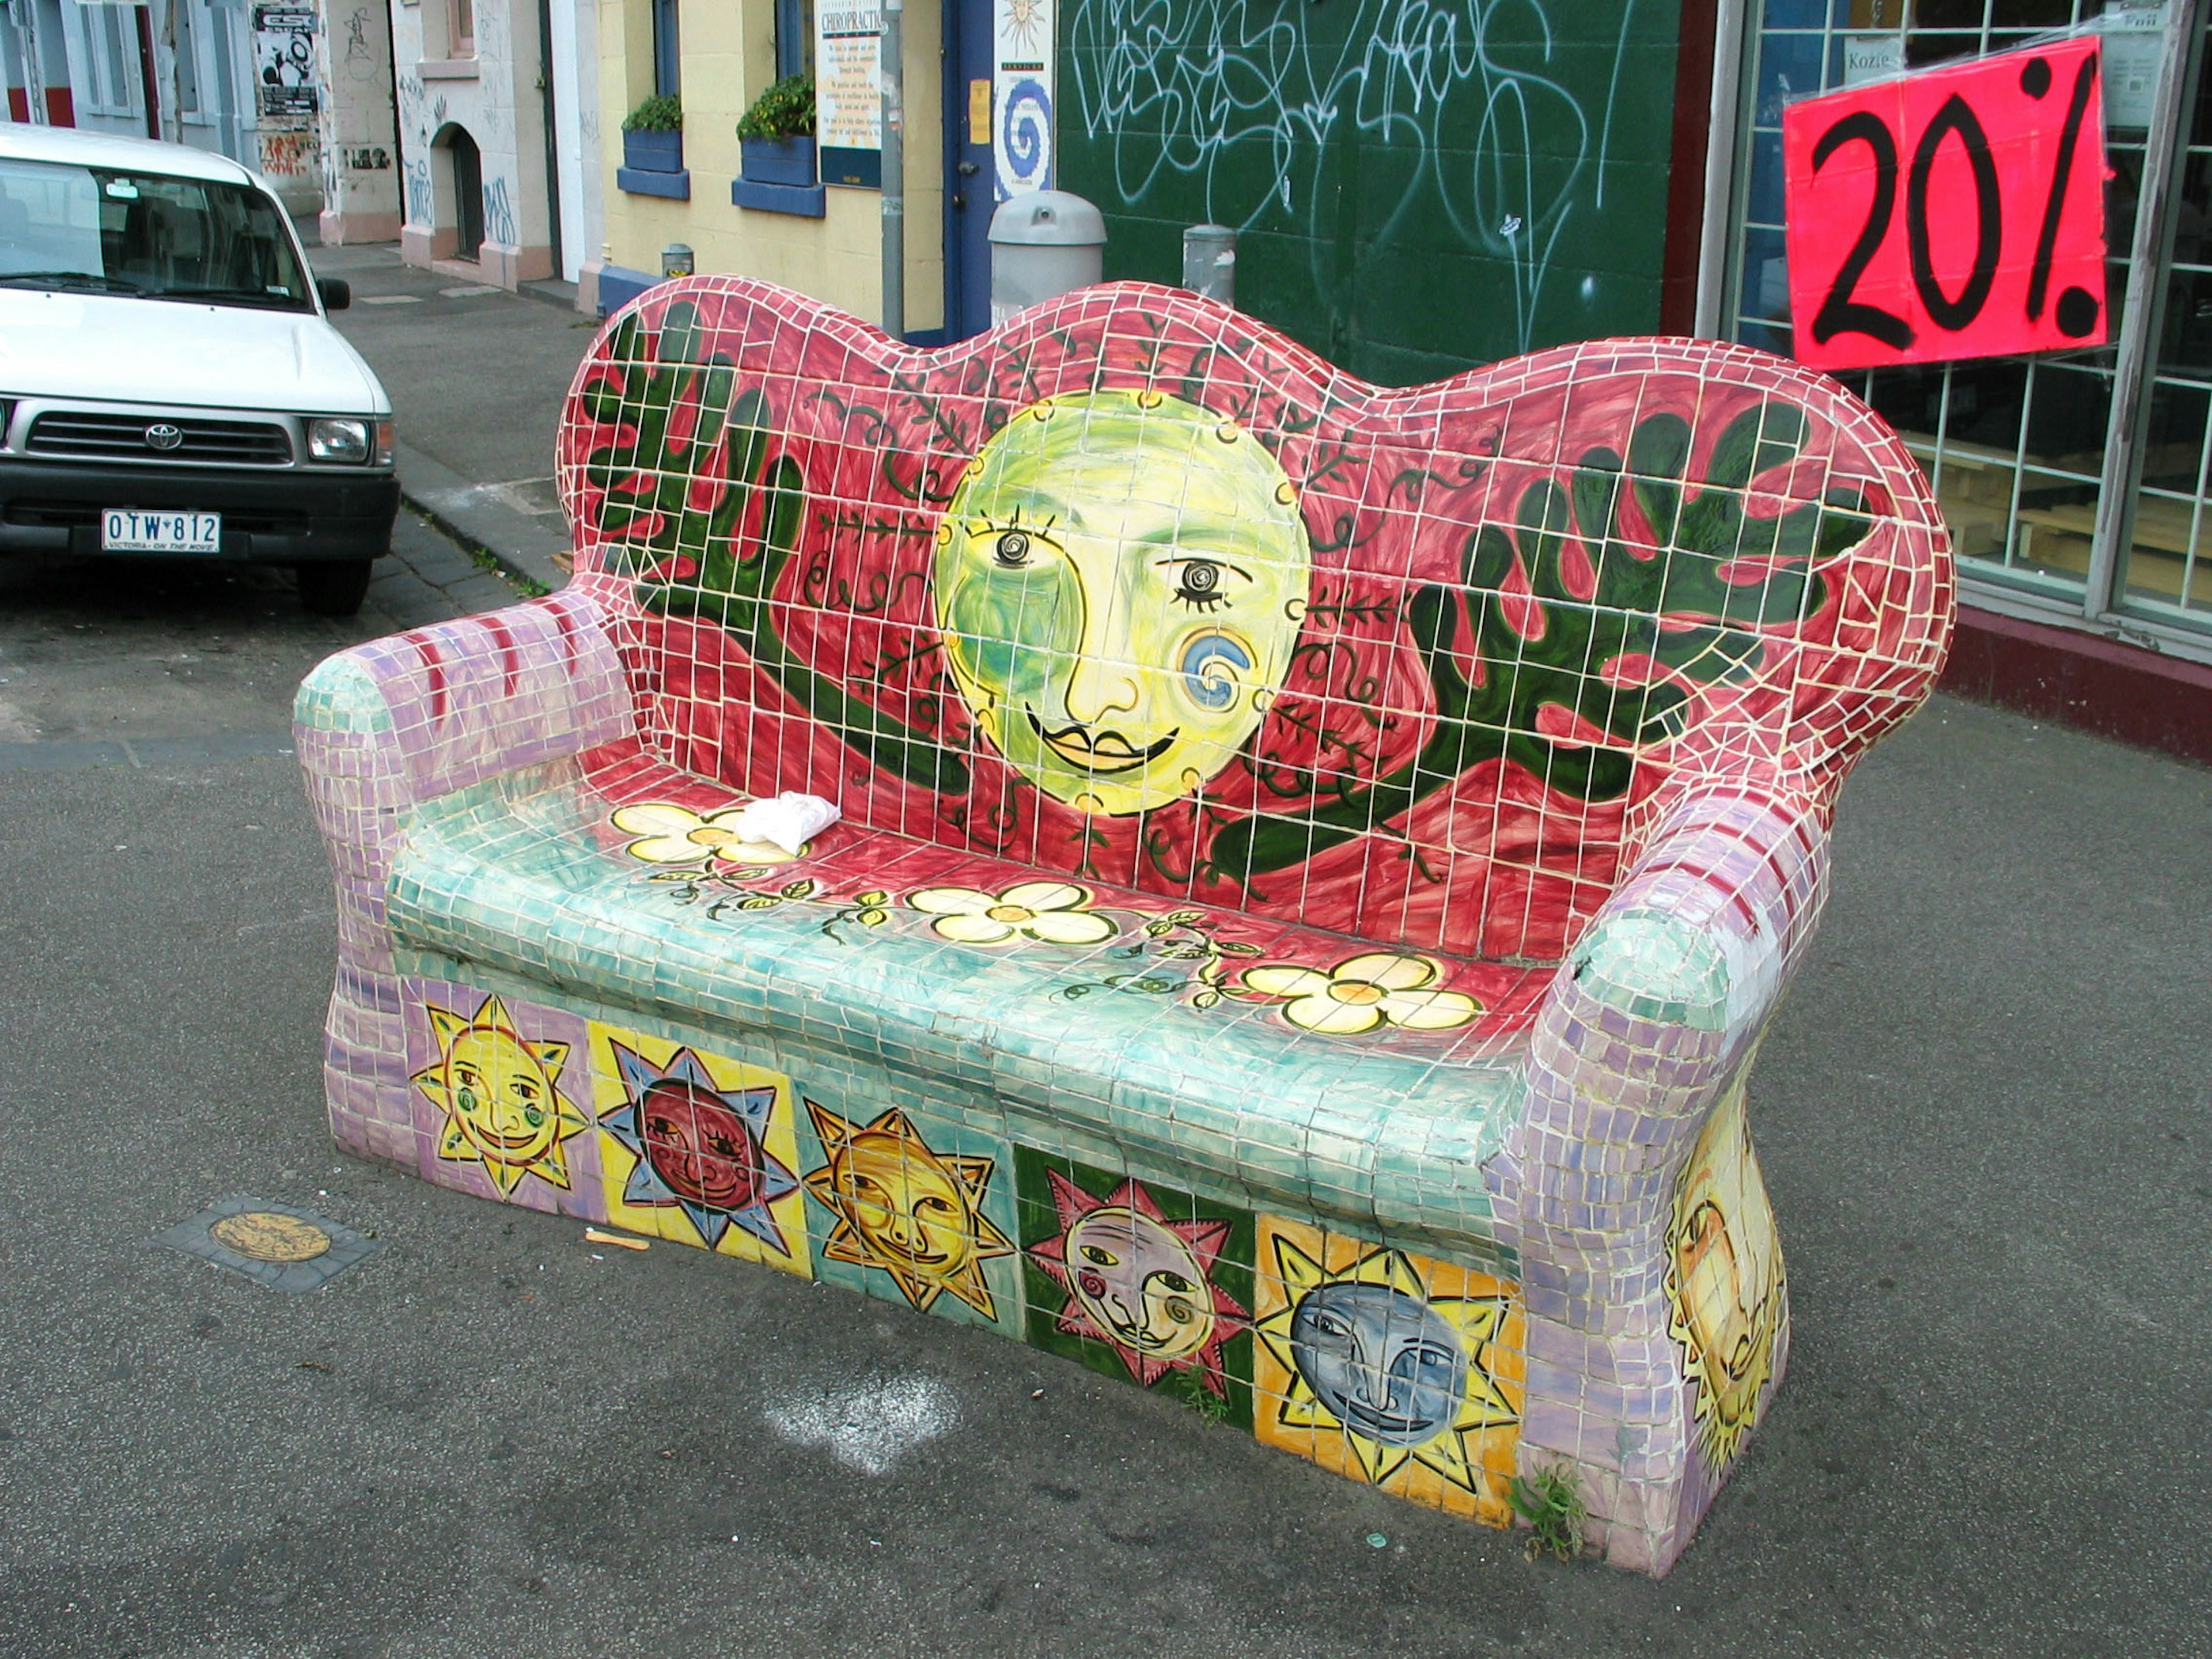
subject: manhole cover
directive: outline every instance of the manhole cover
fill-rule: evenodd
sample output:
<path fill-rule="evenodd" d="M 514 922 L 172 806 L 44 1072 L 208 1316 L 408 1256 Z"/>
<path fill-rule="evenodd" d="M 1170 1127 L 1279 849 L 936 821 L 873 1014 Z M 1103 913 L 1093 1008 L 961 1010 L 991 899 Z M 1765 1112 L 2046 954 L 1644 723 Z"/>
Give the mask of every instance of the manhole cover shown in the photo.
<path fill-rule="evenodd" d="M 241 1195 L 230 1198 L 154 1237 L 149 1243 L 191 1255 L 279 1290 L 295 1293 L 315 1289 L 376 1249 L 377 1241 L 311 1212 L 285 1205 Z"/>
<path fill-rule="evenodd" d="M 318 1225 L 288 1214 L 271 1211 L 246 1211 L 216 1220 L 208 1230 L 211 1239 L 241 1255 L 261 1262 L 290 1263 L 307 1261 L 324 1254 L 331 1249 L 331 1237 Z"/>

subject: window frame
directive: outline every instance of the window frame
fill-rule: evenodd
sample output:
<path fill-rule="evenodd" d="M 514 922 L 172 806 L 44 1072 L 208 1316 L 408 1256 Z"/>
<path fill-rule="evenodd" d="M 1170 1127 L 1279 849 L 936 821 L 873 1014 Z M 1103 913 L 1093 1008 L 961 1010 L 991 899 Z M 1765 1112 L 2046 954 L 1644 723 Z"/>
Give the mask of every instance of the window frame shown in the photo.
<path fill-rule="evenodd" d="M 2212 24 L 2212 0 L 2172 0 L 2168 37 L 2185 40 L 2185 47 L 2166 56 L 2143 146 L 2139 204 L 2130 245 L 2108 250 L 2114 264 L 2125 261 L 2124 295 L 2115 294 L 2121 326 L 2111 350 L 2111 399 L 2099 472 L 2094 527 L 2085 573 L 2076 582 L 2014 567 L 2021 477 L 2045 471 L 2027 461 L 2023 432 L 2014 462 L 2015 478 L 2002 564 L 1967 556 L 1958 563 L 1961 595 L 1983 610 L 2118 637 L 2193 660 L 2212 662 L 2212 607 L 2188 615 L 2129 595 L 2125 573 L 2142 485 L 2143 439 L 2160 376 L 2154 357 L 2163 331 L 2177 221 L 2176 175 L 2185 159 Z M 1759 107 L 1765 71 L 1760 57 L 1768 35 L 1820 37 L 1824 89 L 1838 40 L 1864 30 L 1844 20 L 1850 1 L 1744 0 L 1735 46 L 1740 70 L 1730 155 L 1723 162 L 1729 185 L 1725 251 L 1717 285 L 1717 335 L 1766 346 L 1773 322 L 1746 313 L 1748 248 L 1757 234 L 1750 217 L 1758 130 L 1771 130 Z M 1933 458 L 1914 451 L 1941 485 L 1955 368 L 1972 369 L 1984 359 L 1940 366 L 1942 398 Z M 1990 37 L 2020 33 L 1992 23 L 1992 0 L 1984 0 L 1980 50 L 2001 50 L 2006 43 Z M 2051 370 L 2084 366 L 2043 354 L 1986 362 L 2027 364 L 2031 384 L 2046 360 Z M 2212 502 L 2208 502 L 2198 562 L 2212 562 Z M 1767 26 L 1768 14 L 1786 9 L 1804 17 Z M 2091 0 L 2073 0 L 2076 17 L 2104 9 Z M 1856 391 L 1866 383 L 1863 371 L 1841 377 Z M 1910 34 L 1913 7 L 1907 6 L 1899 30 Z"/>

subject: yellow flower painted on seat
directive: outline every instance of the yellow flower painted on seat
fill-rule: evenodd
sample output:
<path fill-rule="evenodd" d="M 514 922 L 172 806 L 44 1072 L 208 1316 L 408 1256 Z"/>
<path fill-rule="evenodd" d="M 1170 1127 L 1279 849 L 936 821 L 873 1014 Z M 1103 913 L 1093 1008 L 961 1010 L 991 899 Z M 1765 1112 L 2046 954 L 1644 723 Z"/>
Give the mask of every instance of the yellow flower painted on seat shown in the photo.
<path fill-rule="evenodd" d="M 626 849 L 629 855 L 651 864 L 690 864 L 710 858 L 733 864 L 770 865 L 790 861 L 793 855 L 771 842 L 744 840 L 737 834 L 735 825 L 744 809 L 741 805 L 702 815 L 668 802 L 623 805 L 611 816 L 615 829 L 635 838 Z"/>
<path fill-rule="evenodd" d="M 1376 952 L 1351 957 L 1326 972 L 1286 964 L 1266 964 L 1245 969 L 1240 978 L 1243 988 L 1272 999 L 1289 999 L 1281 1012 L 1294 1026 L 1333 1035 L 1360 1035 L 1387 1024 L 1415 1030 L 1443 1030 L 1470 1023 L 1482 1010 L 1477 1000 L 1459 992 L 1432 988 L 1443 972 L 1441 963 L 1417 954 Z"/>
<path fill-rule="evenodd" d="M 907 901 L 914 908 L 933 915 L 932 929 L 942 938 L 967 944 L 990 945 L 1004 943 L 1018 937 L 1060 945 L 1092 945 L 1113 937 L 1117 930 L 1114 921 L 1087 908 L 1092 896 L 1085 888 L 1066 882 L 1038 881 L 1017 884 L 995 895 L 963 886 L 918 890 Z"/>

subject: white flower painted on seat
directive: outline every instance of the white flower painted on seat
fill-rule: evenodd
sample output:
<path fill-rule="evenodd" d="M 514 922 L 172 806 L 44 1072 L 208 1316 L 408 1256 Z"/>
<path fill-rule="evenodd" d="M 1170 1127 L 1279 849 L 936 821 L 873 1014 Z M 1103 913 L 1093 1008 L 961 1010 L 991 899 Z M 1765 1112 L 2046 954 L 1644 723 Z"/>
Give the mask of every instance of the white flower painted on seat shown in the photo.
<path fill-rule="evenodd" d="M 770 865 L 790 861 L 794 855 L 771 842 L 743 840 L 734 828 L 745 808 L 741 805 L 702 815 L 672 803 L 648 803 L 624 805 L 612 813 L 611 822 L 622 833 L 637 837 L 626 849 L 629 855 L 651 864 L 692 864 L 708 858 L 732 864 Z"/>
<path fill-rule="evenodd" d="M 1118 930 L 1112 921 L 1087 908 L 1093 895 L 1081 886 L 1064 882 L 1036 881 L 1017 884 L 995 895 L 976 889 L 952 886 L 922 889 L 910 895 L 909 906 L 933 916 L 932 929 L 942 938 L 967 944 L 994 945 L 1020 938 L 1060 945 L 1093 945 L 1112 938 Z"/>
<path fill-rule="evenodd" d="M 1414 1030 L 1443 1030 L 1470 1023 L 1482 1010 L 1477 1000 L 1459 992 L 1432 988 L 1443 972 L 1440 962 L 1418 954 L 1377 952 L 1351 957 L 1327 971 L 1285 964 L 1265 964 L 1245 969 L 1241 975 L 1242 988 L 1269 998 L 1288 1000 L 1281 1012 L 1299 1028 L 1334 1035 L 1360 1035 L 1386 1024 Z"/>

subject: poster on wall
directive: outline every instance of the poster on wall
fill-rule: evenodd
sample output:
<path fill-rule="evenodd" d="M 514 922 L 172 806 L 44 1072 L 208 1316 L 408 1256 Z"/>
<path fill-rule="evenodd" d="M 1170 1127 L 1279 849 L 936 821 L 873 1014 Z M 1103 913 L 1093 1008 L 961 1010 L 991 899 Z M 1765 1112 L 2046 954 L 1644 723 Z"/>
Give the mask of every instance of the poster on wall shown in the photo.
<path fill-rule="evenodd" d="M 826 185 L 878 188 L 881 180 L 881 16 L 878 0 L 827 0 L 816 8 L 815 58 L 817 146 L 822 182 Z"/>
<path fill-rule="evenodd" d="M 996 200 L 1003 202 L 1017 195 L 1053 187 L 1053 149 L 1054 17 L 1053 0 L 994 0 L 994 21 L 993 143 Z"/>
<path fill-rule="evenodd" d="M 2109 126 L 2145 130 L 2150 124 L 2165 44 L 2168 12 L 2167 0 L 2115 0 L 2097 20 L 2104 38 L 2105 108 Z"/>
<path fill-rule="evenodd" d="M 314 43 L 317 15 L 312 7 L 262 5 L 253 8 L 253 55 L 258 113 L 263 117 L 313 117 L 319 109 Z"/>
<path fill-rule="evenodd" d="M 1788 295 L 1796 358 L 1831 371 L 2097 346 L 2111 337 L 2106 301 L 2104 186 L 2107 173 L 2099 41 L 2091 37 L 1995 55 L 1800 101 L 1784 112 L 1784 145 Z"/>

